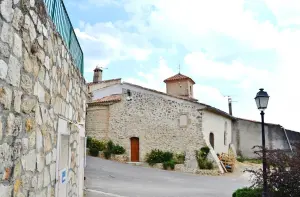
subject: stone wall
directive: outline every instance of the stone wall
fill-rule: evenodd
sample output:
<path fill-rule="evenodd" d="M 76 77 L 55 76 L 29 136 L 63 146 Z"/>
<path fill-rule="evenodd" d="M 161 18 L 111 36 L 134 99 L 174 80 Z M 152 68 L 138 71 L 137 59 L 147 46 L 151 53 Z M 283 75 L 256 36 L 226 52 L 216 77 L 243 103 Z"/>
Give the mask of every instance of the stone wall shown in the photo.
<path fill-rule="evenodd" d="M 55 190 L 57 151 L 57 126 L 59 117 L 75 122 L 85 122 L 86 94 L 85 82 L 81 74 L 74 64 L 60 36 L 56 31 L 54 26 L 46 14 L 42 0 L 0 0 L 0 114 L 0 196 L 27 196 L 31 197 L 36 196 L 54 196 Z M 68 196 L 77 196 L 78 191 L 77 187 L 78 157 L 78 129 L 72 127 L 70 138 L 70 160 Z"/>
<path fill-rule="evenodd" d="M 203 107 L 201 105 L 179 99 L 175 99 L 171 97 L 140 90 L 136 91 L 131 90 L 132 96 L 132 101 L 126 101 L 126 94 L 127 89 L 123 89 L 123 97 L 121 102 L 111 105 L 109 111 L 109 138 L 125 147 L 130 161 L 130 138 L 135 137 L 139 137 L 140 151 L 140 160 L 144 161 L 146 154 L 155 149 L 160 149 L 165 151 L 178 152 L 193 152 L 206 145 L 202 132 L 201 115 L 196 109 Z M 179 126 L 179 119 L 181 114 L 184 114 L 188 116 L 187 126 Z M 195 166 L 191 164 L 193 168 Z"/>
<path fill-rule="evenodd" d="M 109 117 L 109 106 L 93 105 L 89 104 L 89 106 L 87 110 L 86 125 L 86 130 L 87 136 L 89 136 L 98 139 L 107 139 L 108 137 Z"/>
<path fill-rule="evenodd" d="M 252 148 L 259 145 L 260 146 L 262 142 L 261 129 L 261 123 L 259 122 L 252 121 L 241 119 L 237 119 L 233 124 L 232 137 L 232 141 L 236 149 L 238 155 L 249 158 L 257 157 L 254 153 Z M 285 134 L 284 130 L 280 125 L 270 124 L 266 124 L 265 127 L 266 146 L 271 149 L 279 149 L 283 150 L 290 151 L 290 149 L 287 138 Z M 300 142 L 300 133 L 294 131 L 286 130 L 286 132 L 291 144 L 296 142 Z"/>

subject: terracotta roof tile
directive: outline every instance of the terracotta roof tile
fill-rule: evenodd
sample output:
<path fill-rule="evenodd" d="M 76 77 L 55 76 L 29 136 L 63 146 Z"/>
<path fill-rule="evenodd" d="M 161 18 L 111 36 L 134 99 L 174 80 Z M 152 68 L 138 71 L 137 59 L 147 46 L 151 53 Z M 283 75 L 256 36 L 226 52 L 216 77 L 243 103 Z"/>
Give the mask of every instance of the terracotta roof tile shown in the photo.
<path fill-rule="evenodd" d="M 168 82 L 173 81 L 184 80 L 186 79 L 191 80 L 195 85 L 195 83 L 191 78 L 186 76 L 179 73 L 175 75 L 164 80 L 164 82 Z"/>
<path fill-rule="evenodd" d="M 107 96 L 100 99 L 98 99 L 91 102 L 93 103 L 104 103 L 113 102 L 117 102 L 121 101 L 121 95 L 119 94 L 115 94 L 113 95 Z"/>
<path fill-rule="evenodd" d="M 97 84 L 110 82 L 115 81 L 121 80 L 121 78 L 115 78 L 117 79 L 104 80 L 96 83 L 92 82 L 87 83 L 88 86 Z"/>

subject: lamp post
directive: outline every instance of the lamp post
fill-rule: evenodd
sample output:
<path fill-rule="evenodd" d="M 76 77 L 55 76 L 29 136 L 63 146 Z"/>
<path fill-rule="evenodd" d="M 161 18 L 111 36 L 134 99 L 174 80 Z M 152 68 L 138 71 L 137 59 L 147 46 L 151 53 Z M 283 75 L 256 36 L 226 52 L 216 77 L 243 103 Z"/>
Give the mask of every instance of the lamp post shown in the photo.
<path fill-rule="evenodd" d="M 257 94 L 255 98 L 256 104 L 257 104 L 257 108 L 261 111 L 261 115 L 262 129 L 262 144 L 263 150 L 262 148 L 263 154 L 263 192 L 262 196 L 264 197 L 268 197 L 267 179 L 266 164 L 266 155 L 265 142 L 265 138 L 264 119 L 264 111 L 267 107 L 268 105 L 269 97 L 268 93 L 264 91 L 265 90 L 261 88 L 259 92 Z"/>

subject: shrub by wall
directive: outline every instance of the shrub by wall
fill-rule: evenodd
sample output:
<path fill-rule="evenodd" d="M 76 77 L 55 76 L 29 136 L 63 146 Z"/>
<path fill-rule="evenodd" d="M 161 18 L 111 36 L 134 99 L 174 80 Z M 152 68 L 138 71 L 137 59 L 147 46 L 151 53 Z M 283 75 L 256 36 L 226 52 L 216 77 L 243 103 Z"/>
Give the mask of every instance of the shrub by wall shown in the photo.
<path fill-rule="evenodd" d="M 162 163 L 167 162 L 171 160 L 172 160 L 173 157 L 173 153 L 169 152 L 164 152 L 158 149 L 155 149 L 150 152 L 150 153 L 146 155 L 146 161 L 149 165 L 153 165 L 157 163 Z"/>
<path fill-rule="evenodd" d="M 248 187 L 240 189 L 239 189 L 234 192 L 232 196 L 233 197 L 261 197 L 262 193 L 262 189 L 258 188 L 246 188 Z"/>
<path fill-rule="evenodd" d="M 207 159 L 207 157 L 209 153 L 210 150 L 209 147 L 203 147 L 199 150 L 201 151 L 196 151 L 196 158 L 198 163 L 198 167 L 201 169 L 213 169 L 213 163 Z"/>

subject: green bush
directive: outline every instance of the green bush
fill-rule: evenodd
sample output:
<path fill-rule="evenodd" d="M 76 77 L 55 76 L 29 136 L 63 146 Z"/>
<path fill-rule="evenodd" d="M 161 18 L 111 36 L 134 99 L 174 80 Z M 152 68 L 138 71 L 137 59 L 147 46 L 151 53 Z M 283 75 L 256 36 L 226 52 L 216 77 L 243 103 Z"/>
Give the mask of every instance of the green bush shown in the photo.
<path fill-rule="evenodd" d="M 197 160 L 199 168 L 202 169 L 209 169 L 209 170 L 213 169 L 213 163 L 212 162 L 205 159 L 199 159 Z"/>
<path fill-rule="evenodd" d="M 107 150 L 112 151 L 114 147 L 114 144 L 111 140 L 107 142 Z"/>
<path fill-rule="evenodd" d="M 162 163 L 163 161 L 163 151 L 156 149 L 153 150 L 149 153 L 146 155 L 146 161 L 149 165 L 153 165 L 157 163 Z"/>
<path fill-rule="evenodd" d="M 153 165 L 157 163 L 162 163 L 167 162 L 171 160 L 172 160 L 173 156 L 173 153 L 169 152 L 164 152 L 160 150 L 156 149 L 155 149 L 150 152 L 150 153 L 146 155 L 146 161 L 149 165 Z"/>
<path fill-rule="evenodd" d="M 98 149 L 94 148 L 90 148 L 89 151 L 91 156 L 98 157 L 99 152 Z"/>
<path fill-rule="evenodd" d="M 258 188 L 246 188 L 248 187 L 240 189 L 239 189 L 234 192 L 232 196 L 233 197 L 260 197 L 262 194 L 262 189 Z"/>
<path fill-rule="evenodd" d="M 183 153 L 179 153 L 181 154 L 175 154 L 175 156 L 174 157 L 176 158 L 174 158 L 177 165 L 178 164 L 184 164 L 185 158 L 185 154 Z"/>
<path fill-rule="evenodd" d="M 163 157 L 162 155 L 163 159 L 162 157 L 163 161 L 168 161 L 172 160 L 173 157 L 173 153 L 166 151 L 168 152 L 163 152 Z"/>
<path fill-rule="evenodd" d="M 106 147 L 105 142 L 100 141 L 96 139 L 92 138 L 90 143 L 91 143 L 89 148 L 93 148 L 98 150 L 99 151 L 103 151 L 105 148 Z"/>
<path fill-rule="evenodd" d="M 169 166 L 171 170 L 174 170 L 175 168 L 175 161 L 173 160 L 169 160 L 171 161 L 167 161 L 163 162 L 163 167 L 166 171 L 168 168 Z"/>
<path fill-rule="evenodd" d="M 103 151 L 105 159 L 110 159 L 111 157 L 111 153 L 112 155 L 111 151 L 107 150 L 106 150 L 104 151 Z"/>
<path fill-rule="evenodd" d="M 200 154 L 202 158 L 207 158 L 208 155 L 210 150 L 209 147 L 205 146 L 206 147 L 202 147 L 200 150 Z"/>
<path fill-rule="evenodd" d="M 196 158 L 198 163 L 198 167 L 201 169 L 213 169 L 213 164 L 212 162 L 207 160 L 207 156 L 208 156 L 210 150 L 209 147 L 202 147 L 199 152 L 198 150 L 196 153 Z"/>
<path fill-rule="evenodd" d="M 113 146 L 112 153 L 117 155 L 124 154 L 125 153 L 125 149 L 121 146 L 117 144 L 118 145 Z"/>
<path fill-rule="evenodd" d="M 90 148 L 92 143 L 92 138 L 88 136 L 87 139 L 87 146 L 86 144 L 87 148 Z"/>

